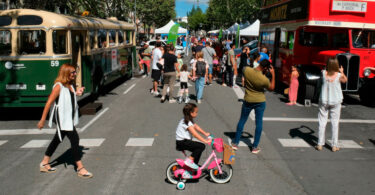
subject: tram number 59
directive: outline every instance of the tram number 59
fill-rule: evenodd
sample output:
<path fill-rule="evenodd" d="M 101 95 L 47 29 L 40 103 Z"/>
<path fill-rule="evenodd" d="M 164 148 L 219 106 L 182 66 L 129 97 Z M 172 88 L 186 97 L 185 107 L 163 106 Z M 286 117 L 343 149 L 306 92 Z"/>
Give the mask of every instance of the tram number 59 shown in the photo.
<path fill-rule="evenodd" d="M 51 67 L 58 67 L 59 65 L 59 61 L 51 61 Z"/>

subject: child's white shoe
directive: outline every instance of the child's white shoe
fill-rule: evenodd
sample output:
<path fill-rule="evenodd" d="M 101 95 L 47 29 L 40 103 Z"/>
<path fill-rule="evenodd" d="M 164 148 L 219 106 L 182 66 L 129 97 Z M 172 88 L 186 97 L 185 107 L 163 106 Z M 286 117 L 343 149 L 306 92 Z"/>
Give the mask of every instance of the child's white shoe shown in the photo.
<path fill-rule="evenodd" d="M 185 165 L 193 169 L 197 169 L 200 167 L 198 165 L 194 163 L 192 159 L 188 158 L 186 158 L 184 162 Z"/>
<path fill-rule="evenodd" d="M 186 97 L 185 102 L 186 104 L 189 103 L 190 99 L 189 97 Z"/>

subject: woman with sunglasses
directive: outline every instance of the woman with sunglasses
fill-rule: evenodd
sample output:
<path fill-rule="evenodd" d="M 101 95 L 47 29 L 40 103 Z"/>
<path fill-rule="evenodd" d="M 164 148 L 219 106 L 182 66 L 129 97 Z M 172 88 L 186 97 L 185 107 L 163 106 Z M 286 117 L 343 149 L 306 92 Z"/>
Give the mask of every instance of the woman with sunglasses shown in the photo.
<path fill-rule="evenodd" d="M 71 143 L 71 147 L 74 160 L 76 163 L 78 177 L 89 178 L 93 177 L 93 174 L 87 171 L 84 167 L 80 158 L 81 158 L 79 147 L 79 137 L 75 127 L 78 123 L 78 106 L 76 96 L 81 96 L 84 90 L 84 87 L 77 88 L 76 92 L 73 86 L 77 74 L 75 66 L 68 64 L 63 64 L 60 68 L 58 75 L 56 79 L 51 93 L 44 108 L 41 119 L 37 125 L 40 130 L 44 127 L 46 117 L 53 102 L 55 103 L 50 115 L 49 126 L 52 127 L 52 120 L 56 122 L 57 132 L 46 150 L 45 155 L 40 165 L 40 171 L 47 173 L 55 172 L 57 168 L 52 168 L 49 162 L 50 158 L 58 146 L 67 135 Z"/>

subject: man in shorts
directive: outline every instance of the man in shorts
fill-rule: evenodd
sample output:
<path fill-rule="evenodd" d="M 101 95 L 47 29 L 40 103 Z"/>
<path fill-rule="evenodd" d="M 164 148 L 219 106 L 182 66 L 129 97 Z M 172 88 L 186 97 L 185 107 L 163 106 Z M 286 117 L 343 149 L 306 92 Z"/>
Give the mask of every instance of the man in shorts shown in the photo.
<path fill-rule="evenodd" d="M 211 42 L 207 42 L 205 48 L 202 49 L 204 59 L 209 65 L 208 73 L 209 77 L 209 82 L 208 80 L 207 85 L 211 85 L 212 83 L 213 64 L 213 59 L 216 55 L 216 53 L 212 46 Z"/>
<path fill-rule="evenodd" d="M 151 93 L 156 96 L 157 96 L 161 93 L 158 92 L 157 86 L 158 88 L 158 83 L 160 79 L 161 75 L 161 71 L 157 64 L 160 58 L 162 58 L 162 51 L 160 50 L 161 44 L 161 42 L 157 41 L 155 45 L 155 49 L 153 50 L 152 61 L 152 74 L 151 76 L 153 80 L 153 89 L 152 87 Z"/>
<path fill-rule="evenodd" d="M 145 73 L 148 77 L 148 73 L 150 72 L 150 66 L 152 51 L 148 44 L 146 42 L 144 45 L 144 50 L 142 54 L 143 58 L 144 70 Z"/>

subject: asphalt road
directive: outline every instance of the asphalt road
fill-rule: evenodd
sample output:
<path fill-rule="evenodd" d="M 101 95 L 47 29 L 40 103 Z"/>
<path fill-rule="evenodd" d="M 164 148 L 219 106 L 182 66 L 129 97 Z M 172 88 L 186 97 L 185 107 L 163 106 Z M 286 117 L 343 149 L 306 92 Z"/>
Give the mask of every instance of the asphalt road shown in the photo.
<path fill-rule="evenodd" d="M 182 116 L 183 104 L 160 103 L 160 99 L 150 95 L 151 81 L 149 77 L 138 77 L 120 84 L 98 100 L 103 103 L 103 109 L 94 116 L 81 116 L 78 128 L 80 133 L 83 161 L 86 168 L 94 174 L 93 179 L 81 179 L 76 175 L 70 153 L 70 143 L 66 138 L 52 157 L 54 166 L 58 169 L 56 173 L 46 174 L 40 173 L 38 166 L 46 149 L 46 145 L 53 135 L 54 129 L 40 131 L 36 129 L 40 110 L 34 110 L 22 112 L 12 118 L 7 117 L 2 113 L 0 124 L 0 194 L 194 194 L 375 194 L 375 119 L 375 109 L 362 106 L 355 98 L 346 96 L 345 106 L 342 110 L 339 138 L 343 147 L 340 151 L 333 153 L 328 146 L 319 152 L 314 149 L 318 136 L 317 107 L 285 106 L 283 95 L 267 92 L 267 106 L 265 114 L 264 129 L 260 144 L 261 150 L 259 154 L 251 154 L 248 144 L 254 133 L 254 122 L 250 117 L 245 127 L 245 133 L 236 156 L 236 163 L 233 167 L 234 171 L 231 181 L 226 184 L 214 184 L 207 175 L 196 181 L 188 182 L 184 191 L 178 191 L 175 186 L 166 181 L 165 170 L 168 164 L 177 158 L 181 158 L 182 154 L 175 150 L 175 129 Z M 203 99 L 196 122 L 203 128 L 226 141 L 233 137 L 240 114 L 242 89 L 225 87 L 215 84 L 205 87 Z M 210 153 L 211 148 L 207 147 L 201 159 L 201 164 Z M 330 139 L 330 125 L 327 125 L 326 139 Z M 194 94 L 194 87 L 190 86 L 190 93 Z"/>

